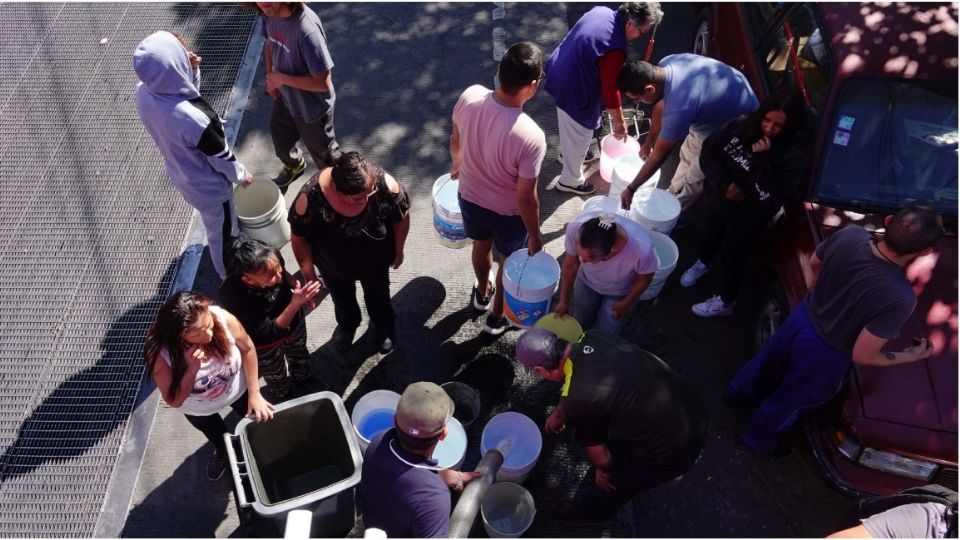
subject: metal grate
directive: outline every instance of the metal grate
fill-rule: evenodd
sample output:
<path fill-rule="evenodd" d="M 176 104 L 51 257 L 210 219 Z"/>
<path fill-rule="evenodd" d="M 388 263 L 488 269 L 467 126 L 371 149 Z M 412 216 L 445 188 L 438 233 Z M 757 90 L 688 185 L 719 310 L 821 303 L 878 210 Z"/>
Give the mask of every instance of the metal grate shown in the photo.
<path fill-rule="evenodd" d="M 179 32 L 204 59 L 202 92 L 216 111 L 224 109 L 254 21 L 254 13 L 231 4 L 48 4 L 0 3 L 0 452 L 0 536 L 92 536 L 108 488 L 126 424 L 143 376 L 141 350 L 143 337 L 171 284 L 175 262 L 192 212 L 167 180 L 160 156 L 137 116 L 133 96 L 136 81 L 130 57 L 137 42 L 159 28 Z"/>

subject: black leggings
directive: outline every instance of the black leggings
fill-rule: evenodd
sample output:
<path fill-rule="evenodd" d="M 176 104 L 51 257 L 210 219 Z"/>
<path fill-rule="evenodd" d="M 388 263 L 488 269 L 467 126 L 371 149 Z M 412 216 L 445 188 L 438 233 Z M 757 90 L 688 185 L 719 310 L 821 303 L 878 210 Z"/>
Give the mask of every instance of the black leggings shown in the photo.
<path fill-rule="evenodd" d="M 359 281 L 363 290 L 365 304 L 372 323 L 379 332 L 392 333 L 394 329 L 395 315 L 390 300 L 389 266 L 385 265 L 380 268 L 370 268 L 367 275 L 359 278 L 348 278 L 327 272 L 322 272 L 324 282 L 334 303 L 335 317 L 337 323 L 343 330 L 350 331 L 355 330 L 361 323 L 361 312 L 356 296 L 356 281 Z"/>
<path fill-rule="evenodd" d="M 722 300 L 728 305 L 736 299 L 741 284 L 746 255 L 755 243 L 763 229 L 763 224 L 732 221 L 722 216 L 711 203 L 707 205 L 707 231 L 701 246 L 699 260 L 705 264 L 710 265 L 714 258 L 718 258 L 722 266 L 722 282 L 720 294 Z"/>
<path fill-rule="evenodd" d="M 226 452 L 225 442 L 223 436 L 227 431 L 225 422 L 218 412 L 207 416 L 184 415 L 188 422 L 203 433 L 219 452 Z M 247 392 L 245 392 L 229 406 L 242 418 L 246 415 L 248 399 Z"/>

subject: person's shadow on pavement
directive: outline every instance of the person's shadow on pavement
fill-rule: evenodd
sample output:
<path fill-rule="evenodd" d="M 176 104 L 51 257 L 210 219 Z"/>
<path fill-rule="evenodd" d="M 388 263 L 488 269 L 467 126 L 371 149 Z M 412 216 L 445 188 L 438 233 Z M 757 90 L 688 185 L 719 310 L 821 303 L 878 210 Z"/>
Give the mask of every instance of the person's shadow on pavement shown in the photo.
<path fill-rule="evenodd" d="M 0 459 L 0 484 L 29 474 L 49 462 L 63 463 L 83 455 L 109 437 L 122 438 L 122 429 L 133 410 L 139 407 L 148 394 L 139 391 L 145 375 L 142 348 L 145 335 L 160 306 L 167 297 L 177 266 L 175 259 L 169 265 L 157 285 L 157 289 L 151 297 L 127 310 L 113 322 L 100 342 L 101 356 L 93 365 L 70 376 L 43 398 L 19 428 L 14 442 L 6 447 Z M 88 471 L 92 480 L 102 471 Z"/>

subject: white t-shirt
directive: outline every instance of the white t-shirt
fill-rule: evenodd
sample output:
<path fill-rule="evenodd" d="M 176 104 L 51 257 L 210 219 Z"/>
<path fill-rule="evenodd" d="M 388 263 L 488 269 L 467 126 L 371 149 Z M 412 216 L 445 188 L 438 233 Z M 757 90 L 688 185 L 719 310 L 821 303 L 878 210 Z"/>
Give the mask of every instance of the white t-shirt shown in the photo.
<path fill-rule="evenodd" d="M 545 134 L 533 120 L 518 107 L 506 107 L 495 101 L 492 91 L 480 85 L 473 85 L 463 92 L 454 108 L 453 121 L 459 131 L 461 160 L 459 190 L 462 197 L 468 201 L 499 214 L 509 216 L 520 214 L 517 196 L 519 178 L 537 179 L 546 150 Z"/>
<path fill-rule="evenodd" d="M 628 293 L 639 275 L 654 273 L 659 269 L 659 260 L 649 234 L 636 222 L 621 216 L 614 216 L 615 223 L 627 232 L 627 243 L 621 251 L 608 260 L 591 263 L 581 262 L 577 276 L 597 293 L 607 296 L 622 296 Z M 565 237 L 565 252 L 570 255 L 577 256 L 576 245 L 576 234 L 584 222 L 604 214 L 600 212 L 588 212 L 577 217 L 567 225 Z"/>
<path fill-rule="evenodd" d="M 239 350 L 236 346 L 235 341 L 227 326 L 226 312 L 220 307 L 211 305 L 209 309 L 223 327 L 230 345 L 229 355 L 226 359 L 216 358 L 209 358 L 202 363 L 196 377 L 190 394 L 178 409 L 184 414 L 195 416 L 204 416 L 217 413 L 242 396 L 247 389 Z M 161 349 L 160 356 L 170 365 L 170 360 L 166 349 Z"/>

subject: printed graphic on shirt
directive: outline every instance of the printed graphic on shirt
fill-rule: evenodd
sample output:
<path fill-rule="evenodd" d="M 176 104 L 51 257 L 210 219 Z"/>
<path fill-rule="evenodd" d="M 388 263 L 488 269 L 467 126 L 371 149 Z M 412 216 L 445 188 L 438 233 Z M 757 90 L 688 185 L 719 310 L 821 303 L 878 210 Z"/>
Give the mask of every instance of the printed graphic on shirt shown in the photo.
<path fill-rule="evenodd" d="M 291 52 L 285 43 L 286 37 L 282 33 L 278 33 L 270 36 L 268 38 L 271 44 L 282 49 L 286 54 Z"/>
<path fill-rule="evenodd" d="M 731 159 L 734 162 L 743 168 L 746 172 L 750 172 L 750 151 L 743 147 L 738 136 L 734 136 L 725 146 L 723 150 Z"/>
<path fill-rule="evenodd" d="M 231 362 L 225 362 L 213 361 L 202 366 L 194 385 L 191 393 L 205 400 L 213 400 L 220 396 L 230 388 L 232 379 L 240 369 Z"/>
<path fill-rule="evenodd" d="M 764 201 L 770 197 L 771 193 L 763 190 L 759 185 L 759 183 L 755 182 L 755 188 L 757 192 L 759 201 Z"/>

